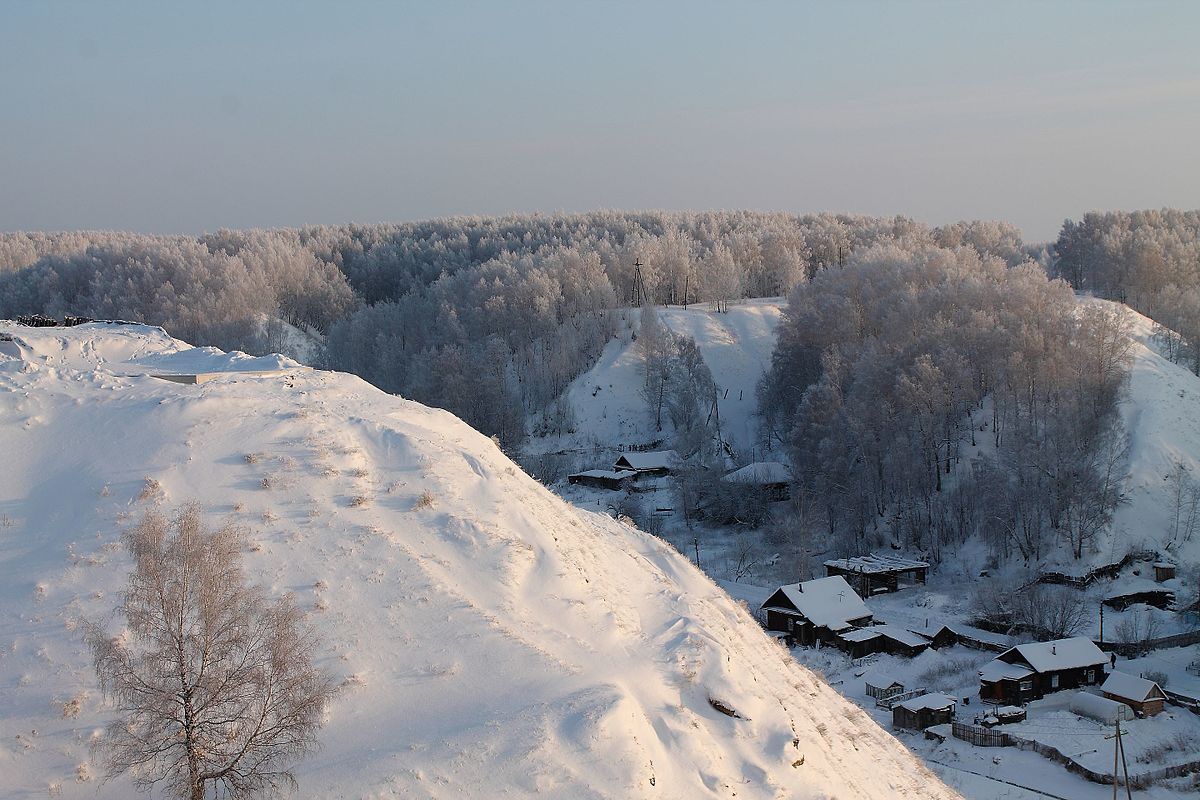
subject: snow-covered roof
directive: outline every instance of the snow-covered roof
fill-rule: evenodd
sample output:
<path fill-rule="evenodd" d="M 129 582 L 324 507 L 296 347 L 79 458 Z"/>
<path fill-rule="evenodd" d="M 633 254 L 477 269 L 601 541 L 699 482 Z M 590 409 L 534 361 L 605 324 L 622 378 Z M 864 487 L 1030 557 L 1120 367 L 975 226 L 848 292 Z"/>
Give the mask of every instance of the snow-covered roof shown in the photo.
<path fill-rule="evenodd" d="M 898 625 L 884 624 L 886 625 L 875 626 L 875 630 L 882 635 L 909 646 L 923 646 L 929 644 L 928 640 L 921 636 Z"/>
<path fill-rule="evenodd" d="M 586 477 L 607 479 L 618 480 L 629 477 L 635 474 L 635 470 L 614 470 L 592 469 L 570 475 L 571 478 Z"/>
<path fill-rule="evenodd" d="M 1145 577 L 1131 576 L 1121 578 L 1118 588 L 1115 584 L 1111 591 L 1105 595 L 1105 599 L 1116 599 L 1146 593 L 1163 593 L 1174 594 L 1174 590 L 1167 588 L 1164 584 Z"/>
<path fill-rule="evenodd" d="M 665 451 L 628 452 L 621 455 L 613 467 L 618 469 L 624 467 L 639 471 L 650 470 L 671 469 L 677 466 L 681 460 L 675 450 L 663 450 Z"/>
<path fill-rule="evenodd" d="M 929 693 L 905 701 L 899 704 L 900 707 L 913 712 L 918 712 L 922 710 L 942 710 L 956 706 L 956 699 L 941 693 Z"/>
<path fill-rule="evenodd" d="M 982 667 L 979 673 L 982 682 L 993 683 L 1003 680 L 1020 680 L 1033 674 L 1032 670 L 1022 665 L 1009 663 L 997 660 L 993 660 Z"/>
<path fill-rule="evenodd" d="M 928 640 L 902 627 L 895 625 L 884 624 L 880 625 L 869 626 L 848 631 L 839 634 L 840 638 L 850 642 L 859 642 L 882 636 L 909 646 L 923 646 L 928 645 Z"/>
<path fill-rule="evenodd" d="M 872 574 L 928 568 L 929 564 L 925 562 L 888 555 L 869 554 L 850 558 L 828 560 L 824 562 L 825 566 L 861 573 Z"/>
<path fill-rule="evenodd" d="M 725 475 L 722 480 L 726 482 L 755 485 L 786 483 L 792 480 L 791 470 L 785 464 L 778 462 L 754 462 Z"/>
<path fill-rule="evenodd" d="M 850 622 L 872 616 L 871 612 L 859 596 L 841 576 L 831 576 L 794 584 L 781 586 L 764 604 L 763 608 L 770 608 L 771 599 L 782 593 L 795 609 L 814 624 L 835 631 L 844 630 L 851 627 Z"/>
<path fill-rule="evenodd" d="M 896 679 L 891 675 L 885 672 L 879 671 L 877 672 L 869 672 L 864 677 L 864 681 L 866 686 L 874 688 L 886 689 L 896 685 L 903 686 L 903 682 Z"/>
<path fill-rule="evenodd" d="M 1028 643 L 1018 645 L 1002 654 L 999 658 L 1015 650 L 1025 662 L 1038 672 L 1045 672 L 1106 664 L 1110 659 L 1090 640 L 1082 636 L 1048 642 Z"/>
<path fill-rule="evenodd" d="M 1071 697 L 1068 709 L 1075 714 L 1093 719 L 1106 724 L 1114 723 L 1118 719 L 1132 720 L 1135 716 L 1132 709 L 1128 705 L 1097 695 L 1086 692 L 1078 692 Z"/>
<path fill-rule="evenodd" d="M 1103 692 L 1115 695 L 1121 698 L 1140 702 L 1153 698 L 1165 698 L 1165 695 L 1156 682 L 1126 673 L 1120 672 L 1111 672 L 1107 678 L 1101 688 Z"/>

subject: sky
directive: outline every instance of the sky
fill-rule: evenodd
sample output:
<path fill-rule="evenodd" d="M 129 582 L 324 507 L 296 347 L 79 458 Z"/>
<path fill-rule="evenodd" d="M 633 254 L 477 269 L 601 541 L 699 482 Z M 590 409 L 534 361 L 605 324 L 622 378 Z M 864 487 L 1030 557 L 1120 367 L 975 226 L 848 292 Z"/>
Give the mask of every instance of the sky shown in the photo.
<path fill-rule="evenodd" d="M 327 223 L 401 221 L 448 215 L 624 209 L 741 209 L 906 215 L 931 224 L 979 218 L 1015 222 L 1030 241 L 1053 239 L 1063 221 L 1095 209 L 1200 208 L 1200 3 L 1192 2 L 688 2 L 336 2 L 76 3 L 11 1 L 0 14 L 0 230 L 120 229 L 156 233 Z"/>

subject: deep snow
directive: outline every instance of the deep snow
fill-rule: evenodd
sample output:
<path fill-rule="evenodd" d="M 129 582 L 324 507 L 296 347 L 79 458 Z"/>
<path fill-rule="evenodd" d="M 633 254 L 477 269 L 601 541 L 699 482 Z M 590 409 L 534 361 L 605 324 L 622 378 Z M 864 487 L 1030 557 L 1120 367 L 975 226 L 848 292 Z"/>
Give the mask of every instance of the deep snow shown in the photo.
<path fill-rule="evenodd" d="M 101 785 L 88 762 L 88 742 L 107 718 L 74 621 L 112 614 L 130 564 L 118 535 L 148 505 L 200 500 L 212 523 L 228 517 L 247 527 L 247 572 L 272 592 L 292 592 L 312 613 L 325 644 L 315 657 L 343 683 L 320 737 L 324 749 L 296 768 L 302 797 L 733 797 L 954 797 L 908 750 L 769 639 L 743 609 L 664 542 L 608 518 L 572 508 L 525 475 L 487 439 L 449 414 L 386 395 L 354 377 L 282 364 L 285 376 L 230 375 L 196 387 L 140 375 L 149 360 L 168 354 L 197 372 L 231 363 L 223 353 L 193 349 L 148 326 L 87 325 L 71 329 L 30 329 L 0 322 L 0 369 L 0 766 L 0 796 L 129 798 L 132 786 L 122 778 Z M 710 697 L 738 710 L 741 720 L 714 711 Z"/>

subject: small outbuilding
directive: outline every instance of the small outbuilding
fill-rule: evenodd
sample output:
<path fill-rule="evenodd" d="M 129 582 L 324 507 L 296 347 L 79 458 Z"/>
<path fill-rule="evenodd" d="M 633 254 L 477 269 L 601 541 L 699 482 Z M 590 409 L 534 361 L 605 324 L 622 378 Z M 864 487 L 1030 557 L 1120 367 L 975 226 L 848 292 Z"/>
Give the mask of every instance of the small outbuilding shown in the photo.
<path fill-rule="evenodd" d="M 787 632 L 799 645 L 812 645 L 819 641 L 830 644 L 839 644 L 838 634 L 868 625 L 873 617 L 871 611 L 843 578 L 834 576 L 781 586 L 770 595 L 761 607 L 766 617 L 768 630 Z"/>
<path fill-rule="evenodd" d="M 1121 672 L 1111 672 L 1100 689 L 1104 697 L 1127 705 L 1142 716 L 1154 716 L 1163 711 L 1166 695 L 1156 682 L 1147 679 Z"/>
<path fill-rule="evenodd" d="M 956 700 L 944 694 L 938 693 L 930 693 L 906 700 L 892 707 L 893 717 L 893 727 L 911 730 L 924 730 L 934 725 L 944 724 L 953 722 Z"/>
<path fill-rule="evenodd" d="M 1165 562 L 1158 562 L 1153 565 L 1155 573 L 1155 581 L 1159 583 L 1176 578 L 1176 565 Z"/>
<path fill-rule="evenodd" d="M 864 598 L 878 593 L 893 592 L 908 586 L 925 584 L 929 563 L 888 555 L 870 554 L 848 558 L 827 560 L 824 564 L 828 576 L 840 575 L 846 578 Z"/>
<path fill-rule="evenodd" d="M 594 469 L 568 475 L 569 484 L 616 491 L 624 489 L 636 474 L 633 470 L 606 470 Z"/>
<path fill-rule="evenodd" d="M 839 646 L 854 658 L 860 658 L 870 654 L 882 652 L 911 658 L 919 654 L 929 647 L 929 642 L 922 637 L 900 626 L 881 624 L 852 629 L 838 634 Z"/>
<path fill-rule="evenodd" d="M 867 675 L 864 679 L 866 696 L 876 699 L 884 699 L 893 695 L 899 694 L 905 691 L 904 684 L 886 673 L 876 672 Z"/>
<path fill-rule="evenodd" d="M 998 706 L 989 711 L 978 723 L 985 727 L 993 727 L 998 725 L 1011 724 L 1026 720 L 1026 711 L 1023 707 L 1004 705 Z"/>
<path fill-rule="evenodd" d="M 789 499 L 789 487 L 793 478 L 788 466 L 779 462 L 754 462 L 727 474 L 722 478 L 722 482 L 740 485 L 762 493 L 770 501 L 781 501 Z"/>
<path fill-rule="evenodd" d="M 1097 695 L 1082 691 L 1074 694 L 1070 699 L 1068 707 L 1071 712 L 1079 716 L 1091 719 L 1106 725 L 1111 725 L 1120 720 L 1130 720 L 1134 718 L 1134 712 L 1127 704 Z"/>
<path fill-rule="evenodd" d="M 614 471 L 632 471 L 636 473 L 638 481 L 643 477 L 653 477 L 669 475 L 678 469 L 681 460 L 675 450 L 631 452 L 623 453 L 616 461 L 613 467 Z"/>

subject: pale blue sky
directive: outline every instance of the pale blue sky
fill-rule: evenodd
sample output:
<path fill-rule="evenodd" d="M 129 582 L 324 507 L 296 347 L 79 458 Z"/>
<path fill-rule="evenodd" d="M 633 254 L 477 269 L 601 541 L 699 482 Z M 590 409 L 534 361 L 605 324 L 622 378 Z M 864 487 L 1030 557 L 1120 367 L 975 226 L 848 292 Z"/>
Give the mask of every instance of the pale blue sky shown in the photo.
<path fill-rule="evenodd" d="M 975 217 L 1011 220 L 1031 239 L 1051 238 L 1064 218 L 1095 208 L 1200 207 L 1200 2 L 806 3 L 435 2 L 44 3 L 7 0 L 0 16 L 0 230 L 98 228 L 191 233 L 230 227 L 408 220 L 448 214 L 617 208 L 822 210 L 911 215 L 930 224 Z"/>

